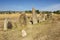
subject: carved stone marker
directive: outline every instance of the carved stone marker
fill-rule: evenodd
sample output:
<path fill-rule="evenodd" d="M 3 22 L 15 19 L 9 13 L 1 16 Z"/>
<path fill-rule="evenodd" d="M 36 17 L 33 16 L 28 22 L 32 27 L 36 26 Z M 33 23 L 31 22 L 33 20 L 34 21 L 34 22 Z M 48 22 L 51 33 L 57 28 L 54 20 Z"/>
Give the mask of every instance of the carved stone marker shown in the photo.
<path fill-rule="evenodd" d="M 32 18 L 33 24 L 36 24 L 37 22 L 37 16 L 35 12 L 35 10 L 36 9 L 32 8 Z"/>
<path fill-rule="evenodd" d="M 7 30 L 7 26 L 8 20 L 6 18 L 4 21 L 4 30 Z"/>

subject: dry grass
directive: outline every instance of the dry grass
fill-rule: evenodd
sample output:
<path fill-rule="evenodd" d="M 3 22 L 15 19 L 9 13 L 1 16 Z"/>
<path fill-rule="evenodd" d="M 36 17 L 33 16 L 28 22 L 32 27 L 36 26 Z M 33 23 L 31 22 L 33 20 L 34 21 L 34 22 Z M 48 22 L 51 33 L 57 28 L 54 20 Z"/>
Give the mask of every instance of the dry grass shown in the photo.
<path fill-rule="evenodd" d="M 13 27 L 16 27 L 17 26 L 18 28 L 15 28 L 7 31 L 0 31 L 0 40 L 60 40 L 60 21 L 58 20 L 60 17 L 59 15 L 56 15 L 54 16 L 54 20 L 51 21 L 45 21 L 46 22 L 38 23 L 38 24 L 31 25 L 30 23 L 29 25 L 25 26 L 23 28 L 19 24 L 18 22 L 14 24 L 14 23 L 12 23 L 14 26 Z M 24 29 L 27 32 L 27 36 L 26 37 L 23 37 L 21 36 L 21 30 Z M 14 18 L 20 15 L 15 14 L 15 15 L 13 14 L 11 15 L 10 13 L 11 18 Z M 5 16 L 1 15 L 2 18 L 4 18 Z M 55 20 L 56 17 L 57 19 Z M 12 15 L 14 15 L 13 17 Z M 6 15 L 6 14 L 3 14 Z M 8 16 L 8 13 L 7 16 Z M 15 25 L 15 24 L 17 24 Z M 17 16 L 16 15 L 17 15 Z M 2 16 L 3 16 L 3 17 Z M 59 17 L 58 16 L 59 16 Z"/>

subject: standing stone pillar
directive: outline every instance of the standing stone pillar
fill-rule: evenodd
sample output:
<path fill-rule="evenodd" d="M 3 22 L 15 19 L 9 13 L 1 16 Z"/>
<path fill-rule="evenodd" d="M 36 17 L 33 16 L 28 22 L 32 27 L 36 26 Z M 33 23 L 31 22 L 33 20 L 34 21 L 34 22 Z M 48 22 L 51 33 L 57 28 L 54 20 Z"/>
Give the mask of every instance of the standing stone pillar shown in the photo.
<path fill-rule="evenodd" d="M 45 16 L 45 21 L 47 18 L 47 14 L 45 14 L 44 18 Z"/>
<path fill-rule="evenodd" d="M 4 21 L 4 30 L 8 30 L 7 29 L 8 20 L 6 18 Z"/>
<path fill-rule="evenodd" d="M 42 22 L 44 19 L 44 14 L 41 12 L 40 11 L 39 22 Z"/>
<path fill-rule="evenodd" d="M 36 9 L 32 8 L 32 18 L 33 24 L 36 24 L 37 22 L 37 13 L 36 15 L 35 10 Z"/>
<path fill-rule="evenodd" d="M 46 14 L 43 14 L 43 21 L 47 20 L 46 19 Z"/>
<path fill-rule="evenodd" d="M 27 25 L 27 23 L 28 23 L 26 14 L 24 12 L 20 15 L 19 22 L 20 20 L 20 25 L 23 26 Z"/>
<path fill-rule="evenodd" d="M 39 22 L 42 22 L 46 20 L 46 14 L 41 12 L 40 11 Z"/>
<path fill-rule="evenodd" d="M 51 20 L 52 18 L 52 13 L 48 13 L 47 16 L 47 20 Z"/>
<path fill-rule="evenodd" d="M 52 18 L 54 15 L 54 13 L 51 13 Z"/>
<path fill-rule="evenodd" d="M 39 22 L 43 21 L 42 20 L 42 15 L 41 17 L 42 13 L 40 12 L 39 18 Z"/>

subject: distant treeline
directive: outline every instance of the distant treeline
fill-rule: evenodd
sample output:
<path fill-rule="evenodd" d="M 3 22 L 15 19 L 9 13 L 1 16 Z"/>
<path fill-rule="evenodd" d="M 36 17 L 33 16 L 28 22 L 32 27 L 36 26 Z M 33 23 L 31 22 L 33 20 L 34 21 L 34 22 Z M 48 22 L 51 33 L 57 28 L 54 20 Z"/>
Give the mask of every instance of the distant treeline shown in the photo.
<path fill-rule="evenodd" d="M 54 11 L 53 13 L 58 14 L 60 14 L 60 10 L 56 10 L 58 11 Z"/>
<path fill-rule="evenodd" d="M 12 13 L 16 14 L 14 13 L 20 13 L 20 11 L 0 11 L 0 14 L 14 14 Z"/>
<path fill-rule="evenodd" d="M 42 11 L 36 10 L 36 13 L 39 14 L 40 12 L 48 14 L 46 13 L 52 13 L 52 11 Z M 58 11 L 53 11 L 53 13 L 58 14 L 60 14 L 60 10 L 56 10 Z M 32 11 L 30 10 L 28 11 L 24 11 L 27 13 L 32 13 Z"/>
<path fill-rule="evenodd" d="M 12 14 L 15 13 L 13 14 L 18 13 L 22 13 L 24 11 L 0 11 L 0 14 Z M 52 13 L 51 11 L 41 11 L 37 10 L 35 11 L 38 15 L 40 12 L 45 13 Z M 60 10 L 56 10 L 58 11 L 53 11 L 53 13 L 57 14 L 60 14 Z M 25 13 L 32 13 L 32 10 L 26 10 Z"/>

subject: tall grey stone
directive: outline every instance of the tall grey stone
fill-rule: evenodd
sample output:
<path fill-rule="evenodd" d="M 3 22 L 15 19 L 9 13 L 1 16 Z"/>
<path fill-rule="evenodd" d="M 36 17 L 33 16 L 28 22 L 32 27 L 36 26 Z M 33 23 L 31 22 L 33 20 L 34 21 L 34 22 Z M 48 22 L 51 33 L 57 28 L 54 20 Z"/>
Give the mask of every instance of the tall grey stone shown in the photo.
<path fill-rule="evenodd" d="M 37 15 L 34 8 L 32 8 L 32 18 L 33 24 L 36 24 L 37 22 Z"/>

